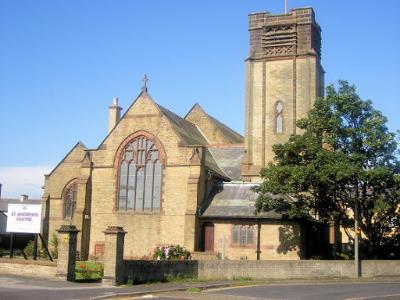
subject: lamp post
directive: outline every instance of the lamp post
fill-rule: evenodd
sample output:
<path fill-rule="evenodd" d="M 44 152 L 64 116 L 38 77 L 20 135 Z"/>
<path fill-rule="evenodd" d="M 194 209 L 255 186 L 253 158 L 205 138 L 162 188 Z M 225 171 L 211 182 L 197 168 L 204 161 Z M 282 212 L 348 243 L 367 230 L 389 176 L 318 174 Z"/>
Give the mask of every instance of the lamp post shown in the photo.
<path fill-rule="evenodd" d="M 354 238 L 354 257 L 355 271 L 355 275 L 358 279 L 361 275 L 360 261 L 359 252 L 359 232 L 360 234 L 359 225 L 359 211 L 358 194 L 358 190 L 356 190 L 355 208 L 354 213 L 354 229 L 355 233 Z"/>

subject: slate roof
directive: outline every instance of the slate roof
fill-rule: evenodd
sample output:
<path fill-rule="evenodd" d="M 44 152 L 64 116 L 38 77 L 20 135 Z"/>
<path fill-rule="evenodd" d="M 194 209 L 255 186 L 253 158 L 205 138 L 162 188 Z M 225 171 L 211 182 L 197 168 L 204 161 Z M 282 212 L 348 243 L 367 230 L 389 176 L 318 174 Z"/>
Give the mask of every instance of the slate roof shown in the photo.
<path fill-rule="evenodd" d="M 255 203 L 258 195 L 250 189 L 255 185 L 254 183 L 236 182 L 222 182 L 215 185 L 208 199 L 204 202 L 200 212 L 201 218 L 217 218 L 221 219 L 228 218 L 230 219 L 235 218 L 257 218 L 278 220 L 287 219 L 289 218 L 284 212 L 280 212 L 276 210 L 272 210 L 258 213 L 255 212 Z"/>
<path fill-rule="evenodd" d="M 231 180 L 239 180 L 241 176 L 241 165 L 244 153 L 244 149 L 243 146 L 231 145 L 226 145 L 222 146 L 211 146 L 208 148 L 218 165 Z"/>
<path fill-rule="evenodd" d="M 164 116 L 168 118 L 175 131 L 182 139 L 187 145 L 196 146 L 207 146 L 208 144 L 207 140 L 197 127 L 196 125 L 182 118 L 166 108 L 160 105 L 153 100 L 153 101 L 158 107 Z M 229 180 L 230 178 L 220 167 L 210 152 L 208 148 L 206 148 L 205 153 L 205 166 L 218 175 L 222 178 Z"/>
<path fill-rule="evenodd" d="M 214 122 L 216 126 L 222 133 L 229 142 L 233 144 L 239 144 L 244 143 L 244 137 L 232 129 L 213 117 L 206 113 L 207 116 Z"/>
<path fill-rule="evenodd" d="M 205 153 L 205 166 L 209 169 L 215 173 L 220 177 L 225 180 L 231 180 L 231 179 L 227 173 L 220 167 L 218 163 L 215 159 L 212 154 L 209 150 L 209 148 L 206 148 Z"/>
<path fill-rule="evenodd" d="M 195 104 L 189 111 L 185 117 L 185 119 L 196 109 L 200 110 L 203 115 L 210 121 L 214 124 L 215 127 L 221 134 L 226 139 L 227 143 L 236 144 L 240 144 L 244 143 L 244 137 L 232 129 L 213 117 L 204 111 L 204 109 L 197 103 L 195 103 Z"/>
<path fill-rule="evenodd" d="M 7 212 L 8 210 L 8 204 L 41 204 L 41 199 L 29 199 L 24 201 L 20 201 L 20 199 L 16 198 L 4 198 L 0 199 L 0 211 L 3 212 Z"/>
<path fill-rule="evenodd" d="M 196 125 L 182 118 L 171 111 L 167 109 L 153 101 L 164 115 L 164 116 L 168 118 L 177 133 L 187 145 L 201 145 L 205 146 L 209 144 L 206 139 L 199 130 Z"/>

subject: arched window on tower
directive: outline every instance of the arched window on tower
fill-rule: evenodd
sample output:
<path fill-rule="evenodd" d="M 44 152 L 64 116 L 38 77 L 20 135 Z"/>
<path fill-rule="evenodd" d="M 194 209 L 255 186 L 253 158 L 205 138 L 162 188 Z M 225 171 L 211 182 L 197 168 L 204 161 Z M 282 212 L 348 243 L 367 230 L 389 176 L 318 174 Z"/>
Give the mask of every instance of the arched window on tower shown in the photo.
<path fill-rule="evenodd" d="M 275 131 L 278 135 L 279 134 L 283 133 L 283 105 L 281 101 L 278 101 L 275 106 Z"/>
<path fill-rule="evenodd" d="M 63 195 L 63 215 L 64 219 L 72 219 L 73 217 L 76 205 L 77 193 L 77 184 L 76 182 L 72 182 L 67 186 Z"/>
<path fill-rule="evenodd" d="M 135 138 L 126 145 L 122 152 L 119 168 L 118 207 L 119 211 L 143 211 L 148 212 L 159 211 L 161 204 L 162 174 L 163 166 L 160 160 L 160 155 L 159 150 L 154 142 L 145 136 L 142 135 Z"/>

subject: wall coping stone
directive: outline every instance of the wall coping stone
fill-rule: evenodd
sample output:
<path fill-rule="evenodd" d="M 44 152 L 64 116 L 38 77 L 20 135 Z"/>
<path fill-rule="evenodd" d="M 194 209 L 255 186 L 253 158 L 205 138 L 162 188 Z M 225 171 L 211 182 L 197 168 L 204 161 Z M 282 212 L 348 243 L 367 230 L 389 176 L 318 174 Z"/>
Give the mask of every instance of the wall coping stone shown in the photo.
<path fill-rule="evenodd" d="M 108 226 L 106 230 L 102 232 L 105 234 L 124 234 L 128 233 L 122 228 L 124 227 L 116 226 Z"/>
<path fill-rule="evenodd" d="M 80 232 L 76 227 L 75 225 L 61 225 L 61 226 L 57 231 L 57 232 L 62 233 L 76 233 Z"/>

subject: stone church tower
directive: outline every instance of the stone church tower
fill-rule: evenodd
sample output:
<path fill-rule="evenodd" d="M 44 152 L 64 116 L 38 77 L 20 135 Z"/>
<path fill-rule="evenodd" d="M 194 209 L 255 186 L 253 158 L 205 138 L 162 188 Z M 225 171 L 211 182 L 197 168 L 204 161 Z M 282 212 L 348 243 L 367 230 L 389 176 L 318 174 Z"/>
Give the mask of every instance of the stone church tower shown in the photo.
<path fill-rule="evenodd" d="M 245 152 L 242 167 L 242 176 L 245 181 L 260 181 L 259 173 L 261 168 L 274 158 L 272 145 L 287 141 L 291 134 L 299 133 L 295 121 L 306 116 L 318 96 L 322 96 L 324 87 L 324 71 L 321 65 L 321 27 L 316 23 L 313 8 L 292 9 L 289 14 L 277 15 L 272 15 L 268 13 L 255 13 L 249 15 L 250 53 L 246 61 L 245 136 L 244 148 Z"/>

